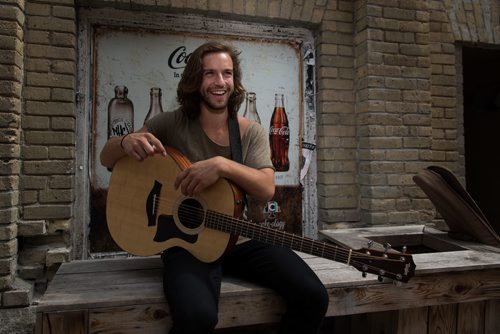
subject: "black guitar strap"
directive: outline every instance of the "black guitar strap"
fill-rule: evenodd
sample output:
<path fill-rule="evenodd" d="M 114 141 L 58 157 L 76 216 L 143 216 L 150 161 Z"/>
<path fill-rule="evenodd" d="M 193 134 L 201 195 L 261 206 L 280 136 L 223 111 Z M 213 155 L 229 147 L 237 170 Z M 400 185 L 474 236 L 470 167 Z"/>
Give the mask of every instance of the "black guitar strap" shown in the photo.
<path fill-rule="evenodd" d="M 229 139 L 230 143 L 231 155 L 231 159 L 239 163 L 243 164 L 242 146 L 240 134 L 238 121 L 237 116 L 233 118 L 231 117 L 228 118 Z M 248 200 L 246 194 L 244 194 L 243 198 L 246 208 L 248 205 Z"/>
<path fill-rule="evenodd" d="M 242 147 L 240 134 L 238 120 L 237 122 L 237 115 L 235 118 L 229 117 L 228 120 L 229 137 L 231 153 L 231 159 L 239 163 L 243 163 L 242 151 Z"/>

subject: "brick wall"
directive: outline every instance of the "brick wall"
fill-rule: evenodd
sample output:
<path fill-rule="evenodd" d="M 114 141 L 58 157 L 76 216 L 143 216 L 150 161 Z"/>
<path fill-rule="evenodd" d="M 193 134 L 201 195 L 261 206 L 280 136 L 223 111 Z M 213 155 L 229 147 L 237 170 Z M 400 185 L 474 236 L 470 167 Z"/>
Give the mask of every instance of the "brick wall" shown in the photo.
<path fill-rule="evenodd" d="M 0 79 L 9 81 L 9 90 L 2 91 L 1 115 L 2 141 L 2 198 L 0 240 L 0 275 L 9 275 L 0 277 L 3 307 L 29 305 L 37 286 L 43 291 L 50 273 L 57 268 L 57 264 L 68 260 L 70 251 L 69 245 L 73 200 L 75 141 L 74 88 L 75 84 L 76 32 L 74 1 L 20 1 L 14 5 L 2 5 L 2 29 L 9 27 L 10 31 L 0 31 L 11 35 L 2 45 L 2 61 L 8 64 Z"/>
<path fill-rule="evenodd" d="M 430 75 L 429 15 L 427 1 L 361 1 L 361 2 L 357 12 L 356 39 L 356 93 L 357 129 L 361 220 L 366 223 L 377 224 L 402 224 L 421 221 L 419 207 L 412 202 L 417 192 L 411 177 L 431 160 Z"/>
<path fill-rule="evenodd" d="M 24 1 L 19 1 L 0 2 L 0 291 L 5 291 L 20 283 L 19 279 L 16 283 L 15 274 L 17 268 L 18 236 L 17 224 L 19 214 L 21 155 L 20 148 L 21 140 L 20 135 L 23 74 L 23 56 L 24 52 L 23 37 L 23 29 L 25 20 L 24 13 Z M 7 306 L 16 303 L 16 293 L 0 293 L 0 303 Z"/>
<path fill-rule="evenodd" d="M 21 199 L 22 215 L 20 223 L 23 242 L 19 257 L 19 276 L 36 282 L 42 291 L 45 286 L 47 276 L 57 268 L 56 264 L 69 260 L 70 250 L 70 237 L 74 191 L 75 125 L 75 102 L 76 58 L 76 27 L 74 2 L 67 0 L 26 2 L 25 65 L 24 105 L 22 129 L 23 133 L 22 194 Z"/>
<path fill-rule="evenodd" d="M 127 1 L 93 0 L 50 0 L 44 1 L 0 0 L 0 291 L 1 307 L 28 305 L 33 292 L 44 289 L 47 280 L 60 263 L 81 255 L 82 250 L 71 249 L 75 201 L 75 161 L 81 152 L 76 152 L 75 93 L 77 54 L 76 6 L 95 7 L 108 6 L 133 11 L 161 11 L 169 13 L 188 13 L 305 27 L 312 30 L 316 38 L 317 104 L 317 176 L 319 228 L 339 228 L 373 224 L 398 224 L 424 222 L 436 216 L 432 206 L 410 178 L 419 170 L 430 163 L 444 164 L 463 177 L 464 172 L 460 63 L 460 47 L 456 42 L 475 42 L 500 45 L 499 1 L 431 0 L 416 1 L 408 0 L 209 0 L 205 1 L 173 0 Z"/>
<path fill-rule="evenodd" d="M 318 119 L 317 123 L 318 215 L 321 224 L 330 226 L 359 221 L 356 154 L 357 156 L 357 145 L 355 129 L 354 60 L 353 14 L 354 2 L 348 1 L 330 1 L 320 26 L 317 41 L 317 56 L 318 98 L 317 109 Z"/>

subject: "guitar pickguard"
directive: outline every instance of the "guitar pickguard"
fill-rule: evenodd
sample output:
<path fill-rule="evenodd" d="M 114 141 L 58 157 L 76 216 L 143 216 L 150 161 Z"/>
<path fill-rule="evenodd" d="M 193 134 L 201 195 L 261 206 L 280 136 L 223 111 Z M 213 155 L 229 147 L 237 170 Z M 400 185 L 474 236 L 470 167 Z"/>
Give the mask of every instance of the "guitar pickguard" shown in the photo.
<path fill-rule="evenodd" d="M 197 241 L 198 237 L 196 234 L 187 234 L 178 229 L 176 224 L 172 215 L 160 215 L 158 219 L 157 230 L 153 240 L 156 242 L 163 242 L 169 239 L 174 238 L 179 238 L 189 243 L 193 244 Z"/>
<path fill-rule="evenodd" d="M 178 226 L 173 215 L 160 214 L 158 218 L 158 209 L 161 203 L 161 194 L 162 184 L 157 180 L 155 180 L 152 188 L 148 195 L 146 202 L 146 211 L 148 219 L 148 227 L 157 226 L 156 232 L 153 241 L 160 243 L 173 238 L 178 238 L 194 245 L 198 238 L 197 233 L 186 233 L 187 231 L 192 232 L 194 228 L 198 228 L 201 224 L 200 215 L 203 211 L 201 207 L 197 201 L 193 199 L 184 199 L 177 208 L 177 217 L 179 218 L 178 222 L 182 227 Z M 186 232 L 182 230 L 186 228 Z"/>

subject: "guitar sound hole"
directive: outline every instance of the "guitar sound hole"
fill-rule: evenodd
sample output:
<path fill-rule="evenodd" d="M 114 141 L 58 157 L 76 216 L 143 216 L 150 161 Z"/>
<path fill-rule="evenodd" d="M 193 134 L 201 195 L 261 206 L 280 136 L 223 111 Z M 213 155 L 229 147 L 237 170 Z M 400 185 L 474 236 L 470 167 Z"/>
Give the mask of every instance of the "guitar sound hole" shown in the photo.
<path fill-rule="evenodd" d="M 189 199 L 185 199 L 180 205 L 178 209 L 178 217 L 181 224 L 186 227 L 190 229 L 194 229 L 198 227 L 203 224 L 204 218 L 204 210 L 201 204 L 196 200 L 191 198 Z"/>

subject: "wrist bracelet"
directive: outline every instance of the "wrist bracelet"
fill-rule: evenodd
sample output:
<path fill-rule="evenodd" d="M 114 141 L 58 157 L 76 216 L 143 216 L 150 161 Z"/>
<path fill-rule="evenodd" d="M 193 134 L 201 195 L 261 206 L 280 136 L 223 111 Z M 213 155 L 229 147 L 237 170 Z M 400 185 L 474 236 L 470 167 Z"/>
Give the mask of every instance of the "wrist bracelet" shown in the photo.
<path fill-rule="evenodd" d="M 128 133 L 122 137 L 120 142 L 120 146 L 122 149 L 123 150 L 124 150 L 123 143 L 124 139 L 131 133 Z"/>

